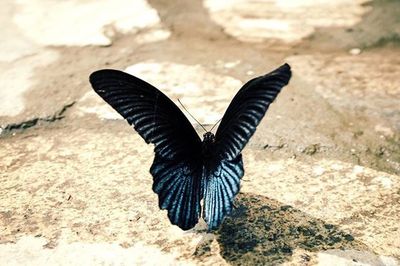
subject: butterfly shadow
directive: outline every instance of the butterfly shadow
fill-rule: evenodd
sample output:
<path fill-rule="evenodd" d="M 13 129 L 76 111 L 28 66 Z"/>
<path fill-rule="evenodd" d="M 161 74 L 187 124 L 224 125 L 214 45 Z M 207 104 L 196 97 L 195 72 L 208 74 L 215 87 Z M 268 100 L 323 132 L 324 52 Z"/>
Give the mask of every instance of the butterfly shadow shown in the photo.
<path fill-rule="evenodd" d="M 305 213 L 288 205 L 284 205 L 277 201 L 263 196 L 246 193 L 239 193 L 235 201 L 235 207 L 230 216 L 226 218 L 220 228 L 214 233 L 220 247 L 220 254 L 228 263 L 236 265 L 273 265 L 282 263 L 291 260 L 295 250 L 299 249 L 314 252 L 332 249 L 347 249 L 367 251 L 370 249 L 367 246 L 359 241 L 355 240 L 353 236 L 341 230 L 336 226 L 312 217 Z M 311 259 L 306 253 L 301 258 L 306 262 Z M 202 245 L 197 248 L 204 250 L 208 250 L 207 245 Z M 211 241 L 206 241 L 203 243 L 211 243 Z"/>

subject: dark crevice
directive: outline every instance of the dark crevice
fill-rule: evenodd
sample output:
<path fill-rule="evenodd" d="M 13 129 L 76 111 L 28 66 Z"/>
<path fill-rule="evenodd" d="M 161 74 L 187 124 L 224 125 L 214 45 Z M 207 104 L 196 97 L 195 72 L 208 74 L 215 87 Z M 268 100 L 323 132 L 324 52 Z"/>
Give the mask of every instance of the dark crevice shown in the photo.
<path fill-rule="evenodd" d="M 17 130 L 24 130 L 35 126 L 39 124 L 37 123 L 43 122 L 50 123 L 55 122 L 64 118 L 65 118 L 65 112 L 71 107 L 75 104 L 75 101 L 72 102 L 63 106 L 60 110 L 56 112 L 52 115 L 44 117 L 39 117 L 20 122 L 21 123 L 13 123 L 5 125 L 0 127 L 0 133 L 1 135 L 5 135 Z"/>

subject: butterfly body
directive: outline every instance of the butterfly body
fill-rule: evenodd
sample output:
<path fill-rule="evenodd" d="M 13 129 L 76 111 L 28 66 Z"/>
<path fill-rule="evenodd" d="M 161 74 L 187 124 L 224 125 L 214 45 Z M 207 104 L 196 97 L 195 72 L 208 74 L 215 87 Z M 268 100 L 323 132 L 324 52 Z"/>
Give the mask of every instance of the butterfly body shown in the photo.
<path fill-rule="evenodd" d="M 215 156 L 215 136 L 214 134 L 210 132 L 206 132 L 203 136 L 202 146 L 202 150 L 201 152 L 203 161 L 206 162 L 210 160 L 208 159 L 214 156 Z"/>
<path fill-rule="evenodd" d="M 215 134 L 211 132 L 206 132 L 201 140 L 192 126 L 185 116 L 173 102 L 159 90 L 142 80 L 121 71 L 113 70 L 100 70 L 91 74 L 90 81 L 95 91 L 108 103 L 126 119 L 146 142 L 154 144 L 154 160 L 149 172 L 153 177 L 153 191 L 158 194 L 159 208 L 168 210 L 168 217 L 172 224 L 177 225 L 185 231 L 194 227 L 202 215 L 209 229 L 216 229 L 222 222 L 224 217 L 231 212 L 234 199 L 240 188 L 240 181 L 244 174 L 243 162 L 241 152 L 255 131 L 257 126 L 269 107 L 280 91 L 289 81 L 291 75 L 290 66 L 286 64 L 272 72 L 249 81 L 238 92 L 227 109 Z"/>

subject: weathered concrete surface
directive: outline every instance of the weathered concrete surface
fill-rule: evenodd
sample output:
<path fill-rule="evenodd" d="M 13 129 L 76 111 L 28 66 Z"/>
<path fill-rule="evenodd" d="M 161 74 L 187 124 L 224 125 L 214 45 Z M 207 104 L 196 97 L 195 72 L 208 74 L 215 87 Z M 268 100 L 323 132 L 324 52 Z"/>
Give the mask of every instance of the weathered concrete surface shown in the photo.
<path fill-rule="evenodd" d="M 112 37 L 118 32 L 123 33 L 136 32 L 141 29 L 152 27 L 159 23 L 159 18 L 156 11 L 150 7 L 146 1 L 142 0 L 131 1 L 123 0 L 112 1 L 108 0 L 100 2 L 94 1 L 42 1 L 35 0 L 31 1 L 23 0 L 19 0 L 16 9 L 18 10 L 13 17 L 15 24 L 32 40 L 37 43 L 47 45 L 86 45 L 90 44 L 105 45 L 110 45 Z M 32 23 L 36 26 L 31 27 Z"/>
<path fill-rule="evenodd" d="M 260 42 L 273 39 L 280 40 L 287 42 L 296 42 L 312 34 L 317 27 L 347 27 L 352 26 L 361 20 L 361 15 L 368 11 L 368 7 L 362 6 L 369 0 L 361 0 L 353 1 L 343 0 L 333 1 L 325 0 L 321 1 L 307 0 L 303 1 L 291 0 L 274 0 L 270 1 L 244 0 L 225 1 L 211 0 L 205 0 L 205 5 L 210 11 L 211 18 L 217 23 L 223 26 L 225 32 L 243 41 Z"/>
<path fill-rule="evenodd" d="M 0 265 L 138 264 L 249 265 L 399 265 L 400 255 L 400 117 L 398 105 L 400 99 L 399 54 L 397 32 L 400 27 L 400 4 L 395 1 L 376 1 L 367 6 L 364 1 L 338 1 L 328 4 L 324 1 L 248 1 L 237 1 L 234 9 L 222 1 L 152 1 L 138 1 L 138 7 L 130 13 L 132 3 L 122 1 L 97 22 L 94 9 L 103 14 L 107 1 L 101 4 L 94 1 L 61 3 L 37 1 L 2 2 L 1 34 L 7 41 L 1 42 L 0 135 Z M 196 118 L 208 126 L 218 120 L 237 89 L 251 77 L 268 72 L 285 61 L 291 64 L 295 76 L 274 103 L 244 152 L 246 174 L 232 214 L 216 232 L 208 233 L 203 220 L 192 230 L 185 232 L 169 223 L 166 212 L 158 210 L 157 197 L 151 190 L 152 180 L 148 171 L 153 158 L 152 149 L 114 112 L 93 93 L 88 82 L 88 74 L 100 68 L 125 69 L 157 86 L 175 101 L 178 97 Z M 75 9 L 77 21 L 88 34 L 68 33 L 61 18 Z M 281 25 L 292 23 L 288 31 L 267 31 L 258 20 L 272 20 Z M 134 14 L 147 14 L 148 24 L 139 23 Z M 130 33 L 117 26 L 121 16 Z M 263 37 L 254 44 L 248 34 Z M 235 23 L 228 25 L 221 19 L 234 18 Z M 48 18 L 41 13 L 47 8 L 52 12 Z M 309 11 L 310 20 L 305 20 L 304 9 Z M 245 32 L 233 28 L 245 24 Z M 65 33 L 60 40 L 58 30 Z M 274 10 L 264 16 L 264 10 Z"/>
<path fill-rule="evenodd" d="M 118 38 L 117 34 L 130 33 L 136 33 L 134 41 L 140 44 L 164 40 L 170 36 L 170 32 L 163 28 L 156 10 L 152 8 L 144 1 L 104 1 L 100 3 L 96 1 L 61 1 L 24 1 L 2 1 L 0 5 L 2 32 L 0 47 L 0 65 L 2 85 L 3 89 L 0 96 L 3 103 L 0 108 L 0 116 L 15 116 L 21 113 L 25 107 L 21 97 L 23 92 L 34 86 L 32 79 L 34 69 L 43 67 L 48 74 L 53 75 L 54 68 L 48 67 L 52 62 L 65 69 L 65 65 L 55 61 L 60 50 L 56 49 L 50 49 L 49 46 L 76 45 L 101 45 L 106 46 L 111 45 L 113 39 Z M 66 62 L 74 64 L 68 56 Z M 52 83 L 52 91 L 60 90 L 55 88 Z M 6 123 L 13 120 L 5 119 Z M 42 87 L 38 82 L 37 86 Z"/>

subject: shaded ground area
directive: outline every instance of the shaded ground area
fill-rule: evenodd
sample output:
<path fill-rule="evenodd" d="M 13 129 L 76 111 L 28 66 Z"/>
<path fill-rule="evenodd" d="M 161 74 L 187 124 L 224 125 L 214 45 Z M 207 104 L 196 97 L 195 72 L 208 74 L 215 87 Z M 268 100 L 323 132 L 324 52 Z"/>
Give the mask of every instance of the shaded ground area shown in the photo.
<path fill-rule="evenodd" d="M 79 261 L 89 264 L 149 264 L 163 261 L 167 264 L 228 264 L 343 265 L 397 265 L 400 258 L 400 115 L 398 105 L 400 100 L 399 55 L 400 3 L 396 1 L 354 1 L 348 9 L 340 9 L 347 1 L 338 1 L 338 7 L 325 7 L 305 0 L 311 6 L 280 6 L 279 1 L 263 4 L 259 1 L 237 2 L 237 9 L 210 1 L 176 1 L 152 0 L 139 5 L 153 19 L 140 26 L 134 21 L 112 24 L 104 17 L 104 25 L 99 25 L 96 42 L 85 39 L 87 46 L 71 45 L 70 41 L 58 43 L 49 30 L 46 46 L 22 32 L 21 27 L 26 21 L 23 13 L 41 3 L 15 5 L 3 2 L 3 20 L 11 30 L 3 33 L 12 40 L 1 44 L 14 53 L 0 54 L 1 82 L 0 97 L 5 104 L 0 108 L 0 256 L 6 263 L 56 263 L 73 264 Z M 218 231 L 208 233 L 202 221 L 195 229 L 185 232 L 170 224 L 164 211 L 159 211 L 148 170 L 152 160 L 152 148 L 146 145 L 135 132 L 92 93 L 88 81 L 89 73 L 101 68 L 126 69 L 157 86 L 173 99 L 180 98 L 193 115 L 207 125 L 218 119 L 241 84 L 253 77 L 270 71 L 284 62 L 291 64 L 294 77 L 271 108 L 244 152 L 245 174 L 235 210 Z M 314 21 L 306 21 L 310 34 L 303 36 L 301 27 L 291 27 L 305 7 Z M 272 37 L 264 32 L 272 21 L 279 22 L 278 32 Z M 261 41 L 244 35 L 248 26 L 252 34 L 260 31 Z M 274 9 L 266 22 L 263 9 Z M 136 25 L 131 31 L 122 25 Z M 54 3 L 53 10 L 63 10 Z M 74 3 L 84 11 L 87 7 Z"/>
<path fill-rule="evenodd" d="M 272 264 L 281 263 L 291 259 L 293 251 L 300 249 L 314 252 L 331 249 L 355 249 L 368 251 L 368 247 L 355 240 L 353 236 L 338 229 L 338 227 L 331 224 L 326 223 L 321 220 L 313 218 L 289 205 L 283 205 L 276 201 L 261 196 L 248 194 L 240 194 L 237 200 L 237 208 L 230 218 L 229 217 L 219 231 L 219 241 L 221 244 L 222 256 L 234 264 L 240 265 L 247 264 Z M 302 259 L 306 262 L 312 259 L 305 253 Z"/>

